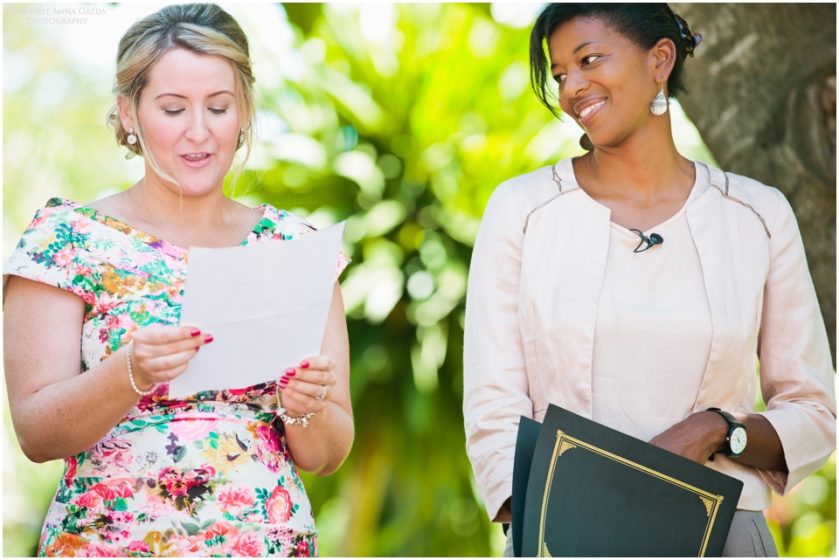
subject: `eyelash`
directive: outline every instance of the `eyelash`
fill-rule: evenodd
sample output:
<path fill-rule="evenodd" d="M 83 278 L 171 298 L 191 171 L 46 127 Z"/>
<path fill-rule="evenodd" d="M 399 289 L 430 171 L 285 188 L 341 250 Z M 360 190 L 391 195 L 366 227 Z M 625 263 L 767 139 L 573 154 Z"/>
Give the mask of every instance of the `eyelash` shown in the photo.
<path fill-rule="evenodd" d="M 597 54 L 586 55 L 586 56 L 582 57 L 581 61 L 584 67 L 591 64 L 595 61 L 586 62 L 586 60 L 591 59 L 598 59 L 602 56 Z M 561 86 L 564 81 L 565 74 L 559 74 L 554 76 L 554 80 Z"/>
<path fill-rule="evenodd" d="M 164 110 L 165 113 L 170 116 L 175 116 L 179 114 L 184 111 L 184 109 L 172 110 Z M 221 109 L 209 108 L 209 111 L 217 115 L 221 115 L 226 113 L 227 109 Z"/>

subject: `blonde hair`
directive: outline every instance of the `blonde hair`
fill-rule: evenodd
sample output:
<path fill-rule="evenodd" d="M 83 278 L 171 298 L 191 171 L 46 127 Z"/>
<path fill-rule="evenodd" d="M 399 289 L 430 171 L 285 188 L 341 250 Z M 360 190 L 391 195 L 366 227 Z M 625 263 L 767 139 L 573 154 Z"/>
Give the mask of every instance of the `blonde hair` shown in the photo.
<path fill-rule="evenodd" d="M 148 81 L 149 73 L 154 64 L 167 52 L 176 48 L 184 48 L 197 53 L 220 56 L 231 62 L 236 78 L 236 95 L 240 118 L 248 124 L 243 129 L 244 137 L 237 147 L 246 147 L 245 156 L 235 173 L 232 183 L 236 181 L 251 152 L 255 114 L 253 86 L 254 78 L 252 71 L 247 38 L 238 23 L 225 11 L 215 4 L 183 4 L 166 7 L 134 23 L 121 38 L 118 49 L 116 76 L 113 92 L 115 97 L 121 95 L 128 100 L 132 117 L 138 128 L 134 132 L 138 140 L 134 145 L 127 142 L 128 133 L 122 125 L 117 104 L 112 107 L 107 116 L 107 123 L 114 129 L 117 143 L 138 155 L 144 155 L 156 174 L 178 185 L 172 177 L 162 171 L 143 141 L 143 132 L 137 114 L 141 94 Z"/>

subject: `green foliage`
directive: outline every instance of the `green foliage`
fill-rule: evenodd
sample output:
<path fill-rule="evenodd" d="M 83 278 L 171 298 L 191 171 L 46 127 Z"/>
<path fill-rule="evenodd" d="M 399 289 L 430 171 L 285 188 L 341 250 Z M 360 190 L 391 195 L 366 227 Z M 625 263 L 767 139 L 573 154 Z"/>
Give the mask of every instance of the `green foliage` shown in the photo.
<path fill-rule="evenodd" d="M 320 168 L 292 158 L 276 161 L 270 177 L 261 177 L 269 202 L 304 207 L 315 192 L 322 211 L 348 221 L 347 236 L 354 261 L 344 281 L 352 354 L 352 389 L 358 436 L 351 456 L 339 475 L 327 480 L 307 480 L 323 535 L 322 550 L 325 555 L 483 555 L 491 553 L 491 527 L 474 497 L 462 426 L 462 327 L 467 269 L 471 246 L 486 199 L 498 182 L 544 163 L 525 154 L 527 143 L 551 122 L 527 92 L 527 73 L 520 54 L 526 50 L 526 31 L 498 27 L 485 12 L 470 6 L 405 5 L 391 11 L 390 34 L 373 45 L 359 32 L 361 13 L 347 9 L 325 9 L 311 25 L 312 31 L 301 39 L 303 53 L 324 54 L 307 59 L 307 70 L 317 77 L 291 86 L 325 125 L 298 131 L 315 140 L 326 152 Z M 505 89 L 499 86 L 504 72 L 517 72 L 518 83 Z M 291 124 L 296 107 L 278 104 L 279 115 Z M 307 176 L 289 193 L 289 175 Z M 298 6 L 288 5 L 289 20 L 297 22 Z M 303 6 L 301 20 L 310 17 L 310 7 Z M 272 187 L 273 176 L 283 182 Z M 336 538 L 329 538 L 333 522 Z"/>
<path fill-rule="evenodd" d="M 773 502 L 766 515 L 772 532 L 782 556 L 836 556 L 836 463 L 834 454 L 825 466 L 805 480 L 786 496 L 773 498 Z"/>
<path fill-rule="evenodd" d="M 350 334 L 356 439 L 348 461 L 335 475 L 324 478 L 303 475 L 321 533 L 319 544 L 322 555 L 463 556 L 500 554 L 503 543 L 500 528 L 489 523 L 476 492 L 465 448 L 462 415 L 462 352 L 465 287 L 471 248 L 483 209 L 494 187 L 504 180 L 578 152 L 578 132 L 553 119 L 529 91 L 527 60 L 528 28 L 497 23 L 487 5 L 447 4 L 351 6 L 343 5 L 291 4 L 280 6 L 229 6 L 251 39 L 257 79 L 259 143 L 248 167 L 228 192 L 249 203 L 266 202 L 307 215 L 320 226 L 347 219 L 345 250 L 354 260 L 342 281 Z M 4 55 L 20 68 L 32 66 L 6 90 L 4 221 L 6 256 L 34 211 L 54 194 L 85 201 L 131 184 L 143 173 L 138 161 L 124 162 L 103 122 L 109 104 L 110 74 L 87 70 L 51 39 L 51 30 L 25 24 L 24 16 L 6 11 Z M 784 511 L 771 518 L 785 553 L 828 554 L 835 548 L 835 465 L 831 463 L 776 506 Z M 61 468 L 56 462 L 32 467 L 10 439 L 7 445 L 15 470 L 5 470 L 5 554 L 30 555 Z M 56 75 L 65 88 L 59 103 L 42 103 L 43 75 Z M 706 149 L 685 139 L 688 156 L 709 160 Z"/>

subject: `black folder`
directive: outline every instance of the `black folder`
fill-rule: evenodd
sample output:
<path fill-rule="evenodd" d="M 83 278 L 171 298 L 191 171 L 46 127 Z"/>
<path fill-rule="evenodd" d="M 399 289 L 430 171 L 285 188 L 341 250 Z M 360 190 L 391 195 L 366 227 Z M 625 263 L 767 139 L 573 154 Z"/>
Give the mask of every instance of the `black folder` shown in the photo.
<path fill-rule="evenodd" d="M 743 485 L 741 481 L 555 406 L 551 405 L 541 426 L 530 466 L 520 524 L 521 544 L 519 553 L 523 556 L 721 556 Z M 514 467 L 513 514 L 514 548 L 516 543 L 516 504 L 521 502 L 523 467 L 528 444 L 532 449 L 532 423 L 521 422 L 520 439 L 524 446 L 516 458 L 518 468 Z"/>
<path fill-rule="evenodd" d="M 521 548 L 526 492 L 531 469 L 533 456 L 535 452 L 538 438 L 542 424 L 529 418 L 522 416 L 520 420 L 514 457 L 513 488 L 511 509 L 512 517 L 511 529 L 513 533 L 513 542 L 514 556 L 521 557 Z"/>

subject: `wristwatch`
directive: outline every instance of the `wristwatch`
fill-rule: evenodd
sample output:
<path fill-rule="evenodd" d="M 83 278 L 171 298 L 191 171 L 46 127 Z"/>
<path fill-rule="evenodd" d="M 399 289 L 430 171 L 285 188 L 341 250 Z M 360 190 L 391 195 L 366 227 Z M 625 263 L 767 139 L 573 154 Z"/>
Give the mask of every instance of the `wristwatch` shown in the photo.
<path fill-rule="evenodd" d="M 705 410 L 715 412 L 722 416 L 728 423 L 728 428 L 725 445 L 715 453 L 723 453 L 728 456 L 733 457 L 739 457 L 745 451 L 748 441 L 746 428 L 743 424 L 738 422 L 731 414 L 718 408 L 713 407 Z M 713 454 L 710 459 L 713 460 Z"/>

